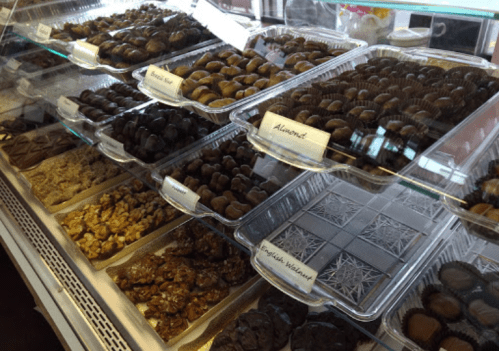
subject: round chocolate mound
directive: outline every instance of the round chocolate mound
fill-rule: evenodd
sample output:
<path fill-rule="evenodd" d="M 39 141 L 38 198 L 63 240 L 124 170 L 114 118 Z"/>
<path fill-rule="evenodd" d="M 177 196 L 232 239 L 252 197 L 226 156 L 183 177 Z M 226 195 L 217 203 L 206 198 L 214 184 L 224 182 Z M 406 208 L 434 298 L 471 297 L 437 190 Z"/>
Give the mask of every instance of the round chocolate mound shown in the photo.
<path fill-rule="evenodd" d="M 442 266 L 439 272 L 439 280 L 447 287 L 454 290 L 461 291 L 465 291 L 471 289 L 475 284 L 479 278 L 478 276 L 479 272 L 475 273 L 475 272 L 472 266 L 470 267 L 463 262 L 449 262 Z"/>
<path fill-rule="evenodd" d="M 318 322 L 311 322 L 297 328 L 293 333 L 291 339 L 291 350 L 296 351 L 344 351 L 346 348 L 346 338 L 345 333 L 333 325 L 328 323 Z"/>
<path fill-rule="evenodd" d="M 267 304 L 272 304 L 281 308 L 282 308 L 285 313 L 287 313 L 290 318 L 292 324 L 294 328 L 303 324 L 306 318 L 308 311 L 308 306 L 294 299 L 274 288 L 271 288 L 263 294 L 258 303 L 258 307 L 260 310 L 264 310 Z"/>
<path fill-rule="evenodd" d="M 422 294 L 422 302 L 426 309 L 431 311 L 441 317 L 450 322 L 458 320 L 462 317 L 462 312 L 461 303 L 460 299 L 451 293 L 445 290 L 442 286 L 436 285 L 431 285 L 426 287 Z"/>
<path fill-rule="evenodd" d="M 407 312 L 403 322 L 404 326 L 404 334 L 419 345 L 425 348 L 431 347 L 438 337 L 445 329 L 445 325 L 436 317 L 432 316 L 431 313 L 421 309 L 414 309 Z"/>

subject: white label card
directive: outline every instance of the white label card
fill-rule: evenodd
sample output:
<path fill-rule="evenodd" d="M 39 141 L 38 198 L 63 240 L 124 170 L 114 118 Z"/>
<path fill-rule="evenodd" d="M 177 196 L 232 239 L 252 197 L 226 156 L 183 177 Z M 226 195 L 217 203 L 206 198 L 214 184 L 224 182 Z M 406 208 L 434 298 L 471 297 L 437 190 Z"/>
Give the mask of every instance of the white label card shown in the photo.
<path fill-rule="evenodd" d="M 150 65 L 147 71 L 144 81 L 144 86 L 151 90 L 151 89 L 164 96 L 172 98 L 176 100 L 180 95 L 180 87 L 182 83 L 183 79 L 180 77 L 173 74 L 154 65 Z"/>
<path fill-rule="evenodd" d="M 245 49 L 250 33 L 240 24 L 211 4 L 205 0 L 199 0 L 193 13 L 193 17 L 205 26 L 216 36 L 227 43 L 242 51 Z"/>
<path fill-rule="evenodd" d="M 85 62 L 92 64 L 96 64 L 99 50 L 99 47 L 80 40 L 77 40 L 74 46 L 73 51 L 73 56 L 78 59 Z"/>
<path fill-rule="evenodd" d="M 162 186 L 162 191 L 163 193 L 189 210 L 194 211 L 199 200 L 200 196 L 191 190 L 181 183 L 172 178 L 168 176 L 164 180 Z"/>
<path fill-rule="evenodd" d="M 11 58 L 6 64 L 7 67 L 12 70 L 15 71 L 20 67 L 21 64 L 22 63 L 13 58 Z"/>
<path fill-rule="evenodd" d="M 50 38 L 51 31 L 53 29 L 49 26 L 39 23 L 36 34 L 38 38 L 45 40 L 46 40 Z"/>
<path fill-rule="evenodd" d="M 2 25 L 6 25 L 10 16 L 11 11 L 8 9 L 4 7 L 2 7 L 0 11 L 0 24 Z"/>
<path fill-rule="evenodd" d="M 330 138 L 331 134 L 306 125 L 270 112 L 266 112 L 263 119 L 258 132 L 259 136 L 278 145 L 291 150 L 319 162 L 323 159 L 324 152 Z"/>
<path fill-rule="evenodd" d="M 301 289 L 308 293 L 310 293 L 315 282 L 318 272 L 309 267 L 281 249 L 266 240 L 263 240 L 256 255 L 256 260 L 264 264 L 268 268 L 275 271 L 280 276 L 284 278 L 289 282 L 293 282 Z"/>
<path fill-rule="evenodd" d="M 123 143 L 120 142 L 111 137 L 110 137 L 104 133 L 102 134 L 101 135 L 101 143 L 103 143 L 107 149 L 116 154 L 120 156 L 126 156 L 126 152 L 125 152 Z"/>
<path fill-rule="evenodd" d="M 21 89 L 22 90 L 27 93 L 29 92 L 31 87 L 31 83 L 25 78 L 21 78 L 19 81 L 19 85 Z"/>
<path fill-rule="evenodd" d="M 77 113 L 79 108 L 79 105 L 64 96 L 60 96 L 57 103 L 58 108 L 66 115 L 70 117 L 74 117 Z"/>

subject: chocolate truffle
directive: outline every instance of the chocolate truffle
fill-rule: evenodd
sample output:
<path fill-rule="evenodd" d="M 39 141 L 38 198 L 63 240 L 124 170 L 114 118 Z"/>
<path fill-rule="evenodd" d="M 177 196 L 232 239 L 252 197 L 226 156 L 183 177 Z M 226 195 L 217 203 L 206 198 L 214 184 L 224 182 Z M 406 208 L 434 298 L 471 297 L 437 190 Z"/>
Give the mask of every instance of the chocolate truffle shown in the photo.
<path fill-rule="evenodd" d="M 459 300 L 455 297 L 448 293 L 444 291 L 434 291 L 425 296 L 425 307 L 429 310 L 444 318 L 448 320 L 454 320 L 458 319 L 461 315 L 461 305 Z"/>
<path fill-rule="evenodd" d="M 482 325 L 489 328 L 494 326 L 499 323 L 499 309 L 493 307 L 488 304 L 482 299 L 477 299 L 468 304 L 468 309 L 469 313 Z"/>
<path fill-rule="evenodd" d="M 474 348 L 472 344 L 467 341 L 463 340 L 456 336 L 447 336 L 449 337 L 445 337 L 440 341 L 439 346 L 439 348 L 442 348 L 448 351 L 474 351 Z"/>
<path fill-rule="evenodd" d="M 416 312 L 410 316 L 406 322 L 407 323 L 406 328 L 407 336 L 412 340 L 418 343 L 431 344 L 435 340 L 439 333 L 443 330 L 443 326 L 439 320 L 422 312 Z"/>
<path fill-rule="evenodd" d="M 477 278 L 473 272 L 455 262 L 451 262 L 441 267 L 439 274 L 439 278 L 442 283 L 446 286 L 450 288 L 455 290 L 462 291 L 471 289 L 474 285 Z"/>

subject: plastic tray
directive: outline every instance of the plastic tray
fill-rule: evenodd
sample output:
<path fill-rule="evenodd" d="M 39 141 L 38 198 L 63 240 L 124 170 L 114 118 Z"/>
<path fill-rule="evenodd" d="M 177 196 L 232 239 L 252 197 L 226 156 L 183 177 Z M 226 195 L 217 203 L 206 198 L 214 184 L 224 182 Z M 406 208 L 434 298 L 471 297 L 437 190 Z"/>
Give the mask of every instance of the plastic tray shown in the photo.
<path fill-rule="evenodd" d="M 59 204 L 53 205 L 45 206 L 41 200 L 37 198 L 34 192 L 32 191 L 34 197 L 36 197 L 40 203 L 40 206 L 46 207 L 49 212 L 54 213 L 66 208 L 67 207 L 112 185 L 129 178 L 130 176 L 126 171 L 116 176 L 108 179 L 99 184 L 80 191 L 77 193 L 70 199 Z M 74 152 L 79 149 L 73 149 L 64 153 L 48 159 L 41 162 L 38 166 L 45 165 L 52 165 L 62 158 L 66 158 L 68 153 Z M 27 176 L 28 173 L 36 172 L 36 167 L 30 170 L 21 172 L 20 177 L 27 188 L 32 189 L 32 183 Z M 88 147 L 86 144 L 81 147 Z"/>
<path fill-rule="evenodd" d="M 55 2 L 38 5 L 16 11 L 15 16 L 17 22 L 13 31 L 35 42 L 46 45 L 53 44 L 68 51 L 70 47 L 75 42 L 68 42 L 53 38 L 43 39 L 37 36 L 37 27 L 41 23 L 57 29 L 62 29 L 65 23 L 81 24 L 87 21 L 92 20 L 100 16 L 105 17 L 116 13 L 120 14 L 125 13 L 125 9 L 136 9 L 145 4 L 153 4 L 160 8 L 173 8 L 165 2 L 145 0 L 140 1 L 132 0 L 119 0 L 111 3 L 104 1 L 69 1 Z"/>
<path fill-rule="evenodd" d="M 200 144 L 195 148 L 191 148 L 189 153 L 180 156 L 168 162 L 152 171 L 151 175 L 152 179 L 156 182 L 158 191 L 165 200 L 183 212 L 196 217 L 212 217 L 226 225 L 231 226 L 236 226 L 243 222 L 246 218 L 258 208 L 266 206 L 269 201 L 280 193 L 286 185 L 264 201 L 243 216 L 236 220 L 230 220 L 198 202 L 195 211 L 191 211 L 183 204 L 177 202 L 162 191 L 162 186 L 164 178 L 160 173 L 166 170 L 170 170 L 177 167 L 181 167 L 197 158 L 201 156 L 203 148 L 211 148 L 216 147 L 225 141 L 233 138 L 241 132 L 242 130 L 233 124 L 231 124 L 225 129 L 223 134 L 219 134 L 215 137 Z M 262 169 L 268 161 L 275 159 L 266 157 L 262 159 Z M 278 178 L 286 182 L 288 178 L 283 178 L 282 174 L 272 173 Z M 263 172 L 257 170 L 255 165 L 254 172 L 262 174 Z M 283 171 L 283 169 L 278 167 L 278 170 Z"/>
<path fill-rule="evenodd" d="M 132 76 L 133 72 L 134 71 L 142 67 L 151 65 L 159 61 L 182 55 L 220 42 L 220 39 L 211 39 L 200 43 L 199 43 L 181 50 L 175 51 L 165 55 L 153 58 L 126 68 L 116 68 L 109 65 L 98 64 L 92 64 L 80 60 L 71 53 L 68 56 L 68 60 L 77 65 L 83 68 L 93 70 L 97 69 L 101 71 L 105 72 L 114 77 L 125 82 L 130 82 L 134 80 Z M 71 47 L 70 50 L 72 52 Z"/>
<path fill-rule="evenodd" d="M 37 48 L 37 49 L 21 52 L 9 57 L 0 57 L 0 64 L 2 65 L 2 69 L 1 73 L 10 78 L 23 77 L 30 80 L 40 79 L 39 80 L 52 76 L 58 72 L 64 72 L 73 64 L 66 61 L 58 65 L 44 69 L 34 64 L 23 60 L 27 57 L 46 52 L 46 50 Z M 6 65 L 11 58 L 21 63 L 18 69 L 14 70 Z"/>
<path fill-rule="evenodd" d="M 374 320 L 383 313 L 411 277 L 422 268 L 425 259 L 439 241 L 444 229 L 452 217 L 444 210 L 438 201 L 407 188 L 397 185 L 380 195 L 374 195 L 346 183 L 328 174 L 309 172 L 298 178 L 276 197 L 245 220 L 235 233 L 236 240 L 251 250 L 252 264 L 259 273 L 272 284 L 293 297 L 312 306 L 332 304 L 353 318 L 362 321 Z M 263 239 L 269 241 L 319 273 L 309 294 L 297 285 L 295 281 L 287 278 L 276 271 L 274 266 L 265 265 L 257 256 Z"/>
<path fill-rule="evenodd" d="M 100 198 L 105 194 L 112 194 L 113 191 L 121 186 L 130 184 L 134 178 L 123 181 L 124 177 L 118 177 L 121 179 L 115 179 L 106 182 L 95 191 L 91 193 L 83 193 L 79 194 L 75 197 L 75 201 L 71 201 L 72 205 L 54 214 L 55 220 L 60 224 L 70 212 L 78 211 L 89 205 L 99 205 Z M 99 259 L 89 260 L 92 265 L 98 270 L 102 269 L 108 266 L 129 254 L 135 251 L 140 247 L 165 233 L 185 221 L 188 217 L 180 215 L 171 221 L 154 230 L 150 230 L 141 238 L 130 244 L 126 244 L 122 250 L 105 259 Z M 68 235 L 65 229 L 59 224 L 60 231 L 67 236 L 69 241 L 73 243 L 78 250 L 78 245 Z M 148 191 L 148 187 L 144 184 L 144 191 Z"/>
<path fill-rule="evenodd" d="M 262 96 L 248 104 L 237 109 L 231 113 L 231 120 L 248 131 L 248 140 L 258 149 L 284 162 L 300 168 L 311 170 L 317 172 L 333 172 L 342 179 L 358 185 L 371 192 L 378 193 L 383 191 L 392 184 L 400 180 L 397 175 L 385 176 L 377 176 L 350 165 L 339 163 L 325 157 L 320 161 L 316 161 L 300 153 L 274 144 L 258 135 L 258 129 L 246 120 L 258 113 L 258 106 L 271 99 L 281 96 L 290 90 L 299 87 L 307 87 L 316 82 L 326 81 L 335 77 L 346 71 L 354 69 L 357 65 L 365 63 L 371 58 L 378 57 L 393 57 L 422 64 L 453 65 L 457 63 L 461 65 L 468 65 L 484 69 L 491 75 L 498 67 L 478 57 L 439 50 L 412 48 L 398 48 L 390 46 L 378 45 L 355 53 L 350 56 L 336 60 L 334 67 L 329 66 L 305 77 L 301 77 L 291 82 L 286 82 L 274 93 Z M 429 155 L 442 144 L 446 142 L 450 133 L 442 137 L 409 164 L 396 174 L 404 175 L 410 172 L 419 161 L 422 155 Z M 479 119 L 481 115 L 478 109 L 466 118 L 472 120 Z M 456 125 L 455 130 L 461 128 Z M 342 150 L 341 146 L 337 149 Z M 460 125 L 464 125 L 463 121 Z"/>
<path fill-rule="evenodd" d="M 133 77 L 141 82 L 139 84 L 139 89 L 151 97 L 170 105 L 183 107 L 192 111 L 218 124 L 223 124 L 228 121 L 230 112 L 234 109 L 242 106 L 252 100 L 262 96 L 272 96 L 277 89 L 296 80 L 296 77 L 275 85 L 249 97 L 240 100 L 221 108 L 212 108 L 195 101 L 182 97 L 176 99 L 155 93 L 149 90 L 144 86 L 143 82 L 147 71 L 147 66 L 134 72 Z M 249 40 L 259 35 L 275 37 L 284 34 L 288 34 L 294 37 L 302 36 L 307 39 L 325 43 L 331 48 L 339 48 L 350 49 L 350 51 L 338 57 L 349 57 L 354 54 L 356 50 L 367 46 L 365 42 L 347 37 L 342 33 L 316 28 L 313 32 L 299 28 L 283 26 L 273 26 L 253 31 Z M 163 68 L 168 67 L 168 70 L 173 71 L 177 66 L 184 65 L 191 65 L 207 52 L 214 53 L 233 47 L 224 43 L 202 49 L 168 60 L 157 63 L 155 65 Z M 315 72 L 322 67 L 328 67 L 339 59 L 335 58 L 306 72 L 299 75 L 299 77 L 307 77 Z"/>
<path fill-rule="evenodd" d="M 446 194 L 442 196 L 441 200 L 446 209 L 458 216 L 468 232 L 482 239 L 499 244 L 499 222 L 495 221 L 484 216 L 469 211 L 461 207 L 461 202 L 457 199 L 462 199 L 476 189 L 475 182 L 480 178 L 488 174 L 489 166 L 489 162 L 499 159 L 499 127 L 496 127 L 485 142 L 480 145 L 469 158 L 469 162 L 461 167 L 460 174 L 467 175 L 457 179 L 463 182 L 450 182 L 443 192 Z"/>
<path fill-rule="evenodd" d="M 74 138 L 73 146 L 66 150 L 59 153 L 65 152 L 71 149 L 75 148 L 80 145 L 81 141 L 66 130 L 62 125 L 58 123 L 54 123 L 45 127 L 36 129 L 23 134 L 21 135 L 31 140 L 32 140 L 38 137 L 46 135 L 53 131 L 62 131 L 68 133 Z M 16 166 L 12 165 L 9 154 L 3 149 L 5 142 L 0 147 L 0 155 L 5 159 L 7 163 L 9 163 L 14 170 L 19 171 L 21 170 Z M 27 168 L 23 168 L 22 171 L 27 171 L 37 166 L 41 162 L 48 158 L 45 158 L 32 166 Z"/>
<path fill-rule="evenodd" d="M 407 311 L 413 308 L 423 308 L 420 296 L 425 287 L 431 284 L 441 284 L 438 278 L 438 272 L 443 264 L 453 261 L 463 261 L 471 264 L 483 274 L 499 271 L 499 248 L 495 245 L 466 234 L 465 229 L 457 220 L 447 231 L 446 235 L 451 236 L 440 242 L 437 248 L 432 253 L 425 265 L 426 269 L 411 277 L 409 285 L 398 293 L 399 297 L 383 316 L 383 325 L 388 334 L 402 345 L 409 350 L 419 351 L 423 350 L 403 334 L 402 320 Z M 466 317 L 457 323 L 448 323 L 449 328 L 454 331 L 461 331 L 475 339 L 480 344 L 494 340 L 499 345 L 498 335 L 490 330 L 480 330 L 474 327 Z"/>
<path fill-rule="evenodd" d="M 218 324 L 221 318 L 226 319 L 235 312 L 247 306 L 249 301 L 253 301 L 257 293 L 261 292 L 262 286 L 266 285 L 264 281 L 256 275 L 242 284 L 236 285 L 230 288 L 230 295 L 220 302 L 213 306 L 200 317 L 190 324 L 187 329 L 177 336 L 165 343 L 168 349 L 178 349 L 178 344 L 184 344 L 189 341 L 196 340 L 199 335 L 205 336 L 214 324 Z M 171 243 L 175 239 L 172 236 L 173 230 L 179 227 L 188 225 L 193 219 L 188 219 L 186 215 L 179 224 L 177 220 L 176 226 L 169 226 L 168 230 L 163 230 L 163 234 L 146 244 L 142 243 L 142 247 L 134 252 L 124 263 L 107 268 L 106 272 L 112 280 L 118 275 L 119 271 L 130 267 L 141 258 L 148 254 L 161 254 L 165 248 L 172 247 Z M 149 334 L 155 334 L 156 337 L 161 340 L 159 336 L 150 325 L 136 306 L 120 291 L 125 306 L 131 306 L 132 313 L 131 314 L 135 319 L 144 321 Z M 191 347 L 186 350 L 194 350 Z M 120 290 L 116 285 L 115 288 Z"/>
<path fill-rule="evenodd" d="M 84 90 L 91 90 L 94 92 L 102 88 L 107 88 L 116 83 L 120 83 L 120 81 L 105 74 L 100 74 L 102 75 L 90 76 L 82 79 L 82 84 L 78 84 L 75 88 L 68 91 L 68 89 L 62 89 L 65 87 L 58 87 L 57 91 L 48 86 L 46 91 L 50 92 L 51 96 L 46 96 L 44 97 L 57 107 L 57 95 L 60 94 L 67 97 L 72 96 L 79 97 Z M 115 115 L 105 120 L 97 122 L 90 119 L 80 112 L 78 111 L 75 116 L 70 116 L 58 107 L 57 112 L 63 121 L 67 121 L 76 123 L 81 122 L 88 124 L 95 128 L 101 127 L 116 117 Z M 146 106 L 152 102 L 148 101 L 126 111 L 138 109 Z"/>
<path fill-rule="evenodd" d="M 122 164 L 129 163 L 135 163 L 144 169 L 153 170 L 162 164 L 177 157 L 180 157 L 186 153 L 200 145 L 210 141 L 225 133 L 228 130 L 232 128 L 230 124 L 183 148 L 175 151 L 162 159 L 152 163 L 147 163 L 132 155 L 126 152 L 122 155 L 115 152 L 115 148 L 109 144 L 105 136 L 114 140 L 111 136 L 112 132 L 112 126 L 108 124 L 97 129 L 95 135 L 99 142 L 98 149 L 108 157 L 113 160 Z M 142 105 L 132 110 L 144 110 L 149 104 L 156 103 L 155 101 L 151 101 L 146 105 Z M 115 140 L 116 144 L 123 144 Z"/>

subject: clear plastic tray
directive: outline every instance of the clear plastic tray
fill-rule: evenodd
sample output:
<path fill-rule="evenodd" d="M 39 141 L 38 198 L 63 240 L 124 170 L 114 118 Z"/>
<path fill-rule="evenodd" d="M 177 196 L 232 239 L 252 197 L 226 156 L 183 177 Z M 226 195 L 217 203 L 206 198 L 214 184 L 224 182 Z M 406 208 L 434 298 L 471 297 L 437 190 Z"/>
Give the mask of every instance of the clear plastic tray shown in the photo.
<path fill-rule="evenodd" d="M 434 284 L 440 285 L 438 273 L 443 264 L 454 261 L 460 261 L 471 264 L 483 274 L 499 271 L 499 248 L 495 245 L 466 234 L 465 228 L 457 221 L 453 221 L 453 225 L 448 229 L 445 237 L 433 251 L 427 261 L 423 270 L 411 277 L 409 286 L 399 292 L 397 300 L 387 311 L 383 317 L 383 325 L 388 334 L 402 345 L 409 350 L 419 351 L 423 349 L 404 335 L 402 321 L 407 311 L 413 308 L 422 308 L 421 295 L 426 286 Z M 499 345 L 498 334 L 490 330 L 481 330 L 475 327 L 466 316 L 463 320 L 448 324 L 450 330 L 463 332 L 482 344 L 488 341 L 495 341 Z M 476 292 L 485 291 L 485 286 L 478 288 Z"/>
<path fill-rule="evenodd" d="M 258 174 L 267 179 L 271 176 L 275 176 L 284 183 L 283 187 L 251 210 L 243 216 L 238 219 L 234 220 L 229 219 L 212 210 L 198 202 L 194 211 L 189 210 L 186 205 L 178 202 L 166 194 L 162 189 L 162 185 L 165 177 L 161 173 L 168 170 L 183 166 L 202 155 L 202 150 L 206 148 L 214 148 L 220 145 L 224 141 L 232 139 L 243 130 L 231 123 L 226 129 L 224 127 L 224 133 L 198 144 L 197 148 L 190 148 L 189 153 L 180 156 L 168 162 L 152 171 L 151 176 L 153 180 L 157 183 L 157 190 L 165 200 L 183 212 L 196 217 L 212 217 L 226 225 L 231 226 L 236 226 L 243 222 L 247 217 L 257 209 L 266 206 L 266 204 L 281 193 L 289 180 L 288 176 L 282 173 L 285 170 L 281 167 L 276 167 L 276 170 L 273 170 L 271 175 L 266 174 L 263 170 L 265 164 L 275 159 L 270 157 L 260 158 L 261 162 L 261 166 L 255 165 L 253 172 Z M 290 177 L 296 176 L 299 178 L 299 172 L 294 172 Z"/>
<path fill-rule="evenodd" d="M 182 55 L 220 42 L 220 39 L 212 39 L 199 43 L 181 50 L 175 51 L 168 54 L 150 59 L 144 62 L 138 63 L 127 68 L 116 68 L 109 65 L 105 65 L 97 63 L 93 64 L 80 60 L 71 53 L 68 56 L 68 60 L 77 65 L 83 68 L 93 70 L 97 69 L 101 71 L 105 72 L 114 77 L 125 82 L 130 82 L 134 80 L 132 76 L 134 71 L 142 67 L 151 65 L 159 61 Z M 69 51 L 72 52 L 72 46 Z"/>
<path fill-rule="evenodd" d="M 200 317 L 194 321 L 189 323 L 188 328 L 178 335 L 164 344 L 167 349 L 178 349 L 182 344 L 182 349 L 191 350 L 195 348 L 185 347 L 183 345 L 198 339 L 200 335 L 205 336 L 212 333 L 211 331 L 214 325 L 218 325 L 220 321 L 232 317 L 234 312 L 246 307 L 262 290 L 262 286 L 266 285 L 264 281 L 256 275 L 242 284 L 236 285 L 230 288 L 230 294 L 220 302 L 212 306 Z M 154 254 L 161 255 L 164 250 L 169 247 L 173 247 L 172 242 L 175 238 L 171 235 L 176 228 L 189 225 L 195 219 L 190 219 L 184 216 L 181 221 L 163 231 L 162 235 L 147 243 L 142 243 L 142 247 L 134 252 L 124 263 L 107 268 L 106 272 L 109 276 L 108 278 L 115 279 L 121 270 L 129 268 L 137 261 L 149 254 Z M 162 340 L 139 310 L 126 296 L 115 283 L 113 288 L 117 289 L 122 297 L 122 304 L 131 311 L 130 315 L 137 321 L 141 321 L 148 333 L 153 334 L 157 339 Z"/>
<path fill-rule="evenodd" d="M 273 285 L 295 298 L 312 306 L 331 304 L 358 321 L 369 321 L 378 318 L 392 302 L 411 277 L 422 268 L 425 259 L 439 241 L 444 229 L 452 218 L 436 200 L 399 185 L 391 187 L 385 194 L 374 195 L 355 187 L 328 174 L 308 172 L 296 179 L 282 192 L 265 206 L 251 214 L 236 231 L 235 236 L 239 242 L 250 249 L 253 267 Z M 272 265 L 266 264 L 257 257 L 263 239 L 268 241 L 316 271 L 318 275 L 309 294 L 293 280 L 286 278 Z"/>
<path fill-rule="evenodd" d="M 499 127 L 496 126 L 485 141 L 478 147 L 468 159 L 469 159 L 459 170 L 463 177 L 456 179 L 462 182 L 456 181 L 447 183 L 449 184 L 444 190 L 444 195 L 440 198 L 446 209 L 459 217 L 462 223 L 469 233 L 488 241 L 499 244 L 499 222 L 469 211 L 461 206 L 462 204 L 460 200 L 463 200 L 466 195 L 470 194 L 476 190 L 475 182 L 482 177 L 487 176 L 489 169 L 489 162 L 499 159 Z"/>
<path fill-rule="evenodd" d="M 45 160 L 38 164 L 38 166 L 22 172 L 21 173 L 19 178 L 23 181 L 26 188 L 30 189 L 34 197 L 38 199 L 41 207 L 45 207 L 50 213 L 54 213 L 66 208 L 98 192 L 126 179 L 130 178 L 130 175 L 126 172 L 119 169 L 122 172 L 111 178 L 105 180 L 98 184 L 83 189 L 76 187 L 76 191 L 71 198 L 58 204 L 45 206 L 42 201 L 36 195 L 35 191 L 32 189 L 33 185 L 32 180 L 40 181 L 37 178 L 32 179 L 27 175 L 36 173 L 38 168 L 45 166 L 51 170 L 61 165 L 66 166 L 67 161 L 61 163 L 60 160 L 66 158 L 69 154 L 77 151 L 82 148 L 89 147 L 89 146 L 85 144 L 79 148 L 73 149 L 66 152 Z M 61 197 L 65 188 L 69 188 L 70 184 L 68 184 L 67 180 L 63 183 L 63 179 L 50 178 L 50 182 L 54 182 L 58 181 L 59 189 L 53 191 L 57 191 Z M 75 173 L 80 179 L 84 176 L 81 174 L 81 170 L 76 167 Z M 103 163 L 104 158 L 102 158 L 100 162 L 105 166 Z M 71 186 L 75 187 L 76 183 Z"/>
<path fill-rule="evenodd" d="M 317 172 L 333 172 L 342 179 L 358 185 L 371 192 L 378 193 L 383 191 L 392 184 L 401 179 L 396 175 L 404 175 L 410 172 L 418 163 L 422 155 L 430 155 L 442 144 L 446 142 L 451 133 L 442 137 L 429 148 L 419 155 L 395 175 L 385 176 L 373 175 L 354 166 L 339 163 L 325 157 L 319 161 L 313 160 L 305 154 L 274 144 L 258 135 L 258 129 L 246 120 L 258 113 L 258 107 L 269 100 L 281 96 L 291 89 L 302 87 L 309 87 L 313 83 L 329 80 L 339 75 L 343 72 L 354 69 L 357 65 L 365 63 L 371 58 L 380 57 L 392 57 L 421 64 L 427 64 L 444 66 L 449 68 L 455 65 L 468 65 L 485 69 L 490 76 L 498 67 L 478 57 L 439 50 L 413 48 L 407 49 L 381 45 L 376 45 L 345 58 L 340 57 L 335 63 L 333 67 L 324 68 L 306 77 L 301 77 L 291 82 L 287 82 L 275 93 L 260 97 L 250 103 L 235 110 L 231 114 L 231 120 L 248 131 L 248 139 L 258 149 L 282 161 L 300 168 L 311 170 Z M 468 121 L 481 118 L 480 110 L 476 111 L 467 117 Z M 457 126 L 453 129 L 457 130 L 461 127 Z M 463 121 L 460 125 L 468 124 Z M 342 150 L 341 145 L 337 149 Z"/>
<path fill-rule="evenodd" d="M 224 127 L 203 138 L 198 140 L 191 144 L 168 155 L 162 159 L 152 163 L 147 163 L 132 155 L 125 151 L 124 154 L 120 154 L 114 151 L 116 149 L 111 145 L 109 144 L 108 139 L 112 139 L 116 141 L 112 144 L 117 144 L 124 145 L 111 137 L 112 131 L 112 126 L 108 124 L 97 129 L 95 135 L 99 142 L 97 146 L 99 150 L 108 157 L 116 162 L 124 164 L 129 163 L 135 163 L 144 169 L 153 170 L 162 164 L 177 157 L 181 157 L 186 153 L 200 145 L 210 141 L 222 134 L 225 134 L 227 130 L 231 128 L 231 124 Z M 143 110 L 150 104 L 155 103 L 155 101 L 151 101 L 146 105 L 142 105 L 132 110 Z"/>
<path fill-rule="evenodd" d="M 43 39 L 37 36 L 37 28 L 40 23 L 61 30 L 66 22 L 77 24 L 81 24 L 87 21 L 92 20 L 100 16 L 105 17 L 116 13 L 120 14 L 125 12 L 126 9 L 137 9 L 146 4 L 153 4 L 160 8 L 173 8 L 165 2 L 145 0 L 138 1 L 134 0 L 120 0 L 111 2 L 101 1 L 68 1 L 52 2 L 21 9 L 15 12 L 15 17 L 17 22 L 14 27 L 14 32 L 26 37 L 35 42 L 46 45 L 53 44 L 68 51 L 70 47 L 75 42 L 68 42 L 61 40 L 51 38 L 47 39 Z"/>
<path fill-rule="evenodd" d="M 47 52 L 43 49 L 34 49 L 32 50 L 24 51 L 8 57 L 0 57 L 0 65 L 2 65 L 2 69 L 1 74 L 13 79 L 17 77 L 23 77 L 30 80 L 40 79 L 41 80 L 54 75 L 58 72 L 64 72 L 73 64 L 66 61 L 58 65 L 44 69 L 34 64 L 25 61 L 24 58 L 41 53 Z M 20 64 L 19 68 L 14 70 L 6 64 L 12 59 L 17 60 Z"/>
<path fill-rule="evenodd" d="M 243 99 L 221 108 L 213 108 L 183 97 L 177 98 L 161 95 L 147 89 L 143 83 L 148 67 L 144 67 L 134 72 L 133 77 L 141 82 L 139 84 L 139 89 L 149 96 L 170 105 L 183 107 L 192 111 L 218 124 L 222 124 L 228 121 L 230 112 L 234 109 L 240 107 L 256 98 L 264 96 L 272 96 L 277 89 L 298 79 L 295 77 Z M 253 31 L 249 40 L 259 35 L 268 36 L 276 36 L 284 34 L 288 34 L 294 37 L 302 36 L 306 39 L 322 42 L 327 44 L 329 48 L 340 48 L 349 49 L 350 51 L 338 57 L 343 58 L 347 58 L 354 54 L 356 50 L 365 47 L 366 43 L 356 39 L 352 39 L 341 33 L 317 28 L 312 31 L 299 28 L 280 26 L 273 26 Z M 191 66 L 198 59 L 206 53 L 215 53 L 227 49 L 232 48 L 229 44 L 220 44 L 211 46 L 168 60 L 157 63 L 154 65 L 172 71 L 178 66 L 183 65 Z M 299 75 L 298 77 L 307 77 L 315 72 L 322 67 L 328 67 L 339 59 L 335 58 L 327 62 Z"/>
<path fill-rule="evenodd" d="M 53 215 L 55 220 L 59 223 L 58 228 L 67 238 L 73 244 L 75 248 L 79 250 L 77 243 L 71 239 L 60 223 L 64 220 L 69 213 L 82 210 L 89 205 L 99 205 L 101 197 L 105 194 L 112 194 L 112 192 L 122 186 L 132 184 L 133 180 L 129 175 L 125 173 L 126 177 L 123 177 L 123 174 L 115 178 L 105 182 L 98 186 L 76 195 L 64 208 Z M 131 243 L 125 243 L 124 248 L 107 258 L 88 260 L 97 270 L 107 267 L 118 260 L 135 251 L 140 247 L 165 233 L 186 220 L 188 218 L 180 214 L 176 218 L 156 229 L 147 231 L 141 238 Z M 144 192 L 150 189 L 144 183 Z M 129 222 L 129 226 L 135 224 Z M 116 234 L 111 234 L 110 237 L 112 237 Z"/>

